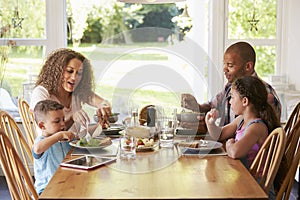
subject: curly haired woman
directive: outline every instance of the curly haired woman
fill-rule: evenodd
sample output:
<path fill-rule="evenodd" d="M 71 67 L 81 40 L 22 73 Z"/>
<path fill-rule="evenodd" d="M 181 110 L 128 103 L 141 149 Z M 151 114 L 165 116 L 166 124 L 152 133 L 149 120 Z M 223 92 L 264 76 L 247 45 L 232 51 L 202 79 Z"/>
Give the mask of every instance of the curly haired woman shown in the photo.
<path fill-rule="evenodd" d="M 103 127 L 108 123 L 107 119 L 111 112 L 111 108 L 109 102 L 93 92 L 94 88 L 94 81 L 92 67 L 89 60 L 79 53 L 73 50 L 65 48 L 61 48 L 56 50 L 49 54 L 41 70 L 32 93 L 30 105 L 30 109 L 33 110 L 35 106 L 39 101 L 47 99 L 54 100 L 58 102 L 64 106 L 65 120 L 67 130 L 75 123 L 85 126 L 90 120 L 86 112 L 82 109 L 82 105 L 86 103 L 97 108 L 97 113 Z"/>

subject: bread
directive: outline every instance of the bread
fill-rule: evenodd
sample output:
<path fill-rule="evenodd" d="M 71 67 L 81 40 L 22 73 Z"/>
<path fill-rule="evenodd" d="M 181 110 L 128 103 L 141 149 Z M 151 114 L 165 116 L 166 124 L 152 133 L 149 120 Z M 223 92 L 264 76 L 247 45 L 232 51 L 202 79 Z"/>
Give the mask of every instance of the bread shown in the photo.
<path fill-rule="evenodd" d="M 106 137 L 104 138 L 99 140 L 99 146 L 109 145 L 112 144 L 111 138 L 110 137 Z"/>

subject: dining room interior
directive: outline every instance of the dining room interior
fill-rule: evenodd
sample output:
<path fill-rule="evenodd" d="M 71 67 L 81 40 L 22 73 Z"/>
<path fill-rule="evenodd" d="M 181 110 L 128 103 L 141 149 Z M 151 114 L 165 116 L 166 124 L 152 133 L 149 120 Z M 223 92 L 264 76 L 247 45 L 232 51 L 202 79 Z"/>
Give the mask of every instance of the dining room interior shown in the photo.
<path fill-rule="evenodd" d="M 147 127 L 144 134 L 153 134 L 149 120 L 149 107 L 156 107 L 156 118 L 160 112 L 166 118 L 178 119 L 185 111 L 181 103 L 182 93 L 192 93 L 198 102 L 206 102 L 222 90 L 227 80 L 223 72 L 224 52 L 231 44 L 241 41 L 245 41 L 252 45 L 256 53 L 255 72 L 276 90 L 282 105 L 280 122 L 284 128 L 300 99 L 300 84 L 298 62 L 300 38 L 300 28 L 297 23 L 300 18 L 300 0 L 226 0 L 222 1 L 206 0 L 93 0 L 86 1 L 70 0 L 43 0 L 38 2 L 31 0 L 0 0 L 0 57 L 0 109 L 8 112 L 13 118 L 22 132 L 26 135 L 26 130 L 18 102 L 21 98 L 30 103 L 33 89 L 39 73 L 48 55 L 56 49 L 67 47 L 81 53 L 89 59 L 93 68 L 96 93 L 101 95 L 111 103 L 112 111 L 116 115 L 111 128 L 101 132 L 112 138 L 112 142 L 101 150 L 92 148 L 80 148 L 79 142 L 70 143 L 74 150 L 68 154 L 68 158 L 81 155 L 86 151 L 98 153 L 108 157 L 117 156 L 120 150 L 118 137 L 126 133 L 127 126 L 132 126 L 132 108 L 137 109 L 139 119 L 136 123 Z M 55 194 L 62 198 L 85 198 L 80 195 L 81 190 L 75 186 L 66 187 L 61 183 L 69 177 L 72 181 L 82 181 L 92 188 L 89 198 L 151 198 L 159 198 L 158 193 L 151 194 L 147 192 L 161 189 L 167 182 L 155 183 L 151 178 L 164 177 L 173 172 L 182 173 L 186 179 L 183 183 L 188 185 L 193 182 L 183 170 L 190 170 L 190 175 L 197 173 L 196 167 L 200 167 L 205 178 L 198 177 L 197 183 L 219 187 L 222 181 L 230 183 L 228 187 L 237 187 L 242 181 L 251 181 L 248 176 L 242 174 L 241 164 L 227 158 L 225 150 L 217 143 L 210 144 L 204 143 L 209 137 L 186 132 L 183 137 L 174 136 L 174 147 L 173 151 L 159 145 L 167 136 L 160 138 L 158 143 L 137 137 L 133 139 L 141 141 L 142 147 L 134 146 L 134 161 L 126 162 L 119 158 L 103 167 L 98 165 L 95 170 L 84 173 L 77 179 L 72 177 L 75 173 L 69 168 L 60 167 L 46 192 L 42 194 L 41 199 L 55 199 Z M 233 198 L 256 198 L 267 199 L 266 194 L 255 186 L 230 195 L 218 188 L 218 192 L 227 196 L 213 196 L 211 190 L 197 192 L 197 187 L 180 188 L 177 184 L 175 192 L 166 186 L 166 192 L 161 198 L 189 198 L 193 196 L 181 196 L 180 192 L 187 192 L 200 198 Z M 198 139 L 197 148 L 210 146 L 216 156 L 198 156 L 197 159 L 183 153 L 184 147 L 177 147 L 182 141 L 190 142 L 192 136 Z M 114 196 L 106 191 L 98 197 L 93 182 L 107 189 L 113 185 L 101 182 L 102 177 L 121 184 L 129 184 L 126 188 L 116 186 L 120 192 Z M 0 168 L 0 199 L 11 199 L 4 173 Z M 297 167 L 290 199 L 299 199 L 299 167 Z M 94 125 L 98 121 L 95 117 L 96 109 L 88 105 L 82 105 Z M 151 179 L 148 183 L 159 184 L 148 191 L 142 187 L 136 186 L 142 178 Z M 214 170 L 209 170 L 208 166 L 221 170 L 216 164 L 226 164 L 225 170 L 215 173 L 219 181 L 212 185 Z M 123 173 L 133 173 L 137 179 L 134 183 L 127 180 L 123 182 L 116 177 L 127 178 Z M 56 184 L 73 192 L 62 194 L 54 185 Z M 221 172 L 226 173 L 226 169 L 234 175 L 221 178 Z M 176 175 L 170 181 L 182 181 Z M 178 128 L 176 133 L 185 132 Z M 238 168 L 237 172 L 228 165 Z M 31 175 L 33 175 L 33 166 L 31 165 Z M 253 196 L 247 196 L 251 191 Z M 103 149 L 107 151 L 104 155 Z"/>

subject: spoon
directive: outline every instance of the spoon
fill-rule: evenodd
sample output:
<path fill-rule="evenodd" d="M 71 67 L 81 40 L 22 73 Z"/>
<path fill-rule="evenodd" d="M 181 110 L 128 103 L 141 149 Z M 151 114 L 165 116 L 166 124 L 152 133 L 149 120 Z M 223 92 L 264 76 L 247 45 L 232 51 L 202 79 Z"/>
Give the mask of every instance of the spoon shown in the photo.
<path fill-rule="evenodd" d="M 88 143 L 92 137 L 91 136 L 88 131 L 88 122 L 86 125 L 86 133 L 85 137 L 87 141 Z"/>
<path fill-rule="evenodd" d="M 98 125 L 94 132 L 93 131 L 92 138 L 98 137 L 102 132 L 102 126 L 100 125 Z"/>

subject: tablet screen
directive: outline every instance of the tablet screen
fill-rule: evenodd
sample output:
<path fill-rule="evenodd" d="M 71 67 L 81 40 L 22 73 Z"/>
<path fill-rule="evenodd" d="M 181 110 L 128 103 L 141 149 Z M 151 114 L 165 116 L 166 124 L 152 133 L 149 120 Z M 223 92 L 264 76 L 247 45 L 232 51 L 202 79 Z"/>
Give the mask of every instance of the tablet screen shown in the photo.
<path fill-rule="evenodd" d="M 84 156 L 71 160 L 61 163 L 61 166 L 77 168 L 84 169 L 91 169 L 102 165 L 113 161 L 117 159 L 116 158 L 100 157 L 95 156 L 91 155 L 87 155 L 85 156 Z"/>

